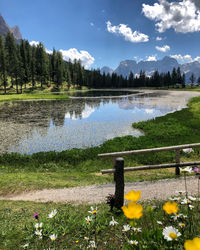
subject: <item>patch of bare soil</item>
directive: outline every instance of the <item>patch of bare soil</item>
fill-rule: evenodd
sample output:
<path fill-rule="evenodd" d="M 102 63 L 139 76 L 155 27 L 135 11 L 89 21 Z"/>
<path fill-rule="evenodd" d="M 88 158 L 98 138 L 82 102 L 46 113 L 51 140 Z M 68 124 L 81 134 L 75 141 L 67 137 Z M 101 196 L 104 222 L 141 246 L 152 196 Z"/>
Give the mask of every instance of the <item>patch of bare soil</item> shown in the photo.
<path fill-rule="evenodd" d="M 97 186 L 89 186 L 69 188 L 59 189 L 49 189 L 39 190 L 23 193 L 18 195 L 8 196 L 6 197 L 0 196 L 0 200 L 15 200 L 13 201 L 21 200 L 26 201 L 45 202 L 68 203 L 68 202 L 76 204 L 87 203 L 92 204 L 105 202 L 105 199 L 108 194 L 114 194 L 115 190 L 115 184 L 105 184 Z M 131 190 L 141 190 L 142 194 L 142 200 L 150 200 L 155 199 L 162 200 L 167 199 L 172 196 L 176 194 L 176 191 L 185 190 L 185 185 L 184 178 L 180 177 L 175 179 L 168 179 L 151 182 L 147 181 L 143 182 L 130 182 L 125 184 L 125 194 Z M 193 195 L 197 194 L 198 188 L 198 179 L 194 177 L 187 177 L 187 187 L 189 195 Z"/>

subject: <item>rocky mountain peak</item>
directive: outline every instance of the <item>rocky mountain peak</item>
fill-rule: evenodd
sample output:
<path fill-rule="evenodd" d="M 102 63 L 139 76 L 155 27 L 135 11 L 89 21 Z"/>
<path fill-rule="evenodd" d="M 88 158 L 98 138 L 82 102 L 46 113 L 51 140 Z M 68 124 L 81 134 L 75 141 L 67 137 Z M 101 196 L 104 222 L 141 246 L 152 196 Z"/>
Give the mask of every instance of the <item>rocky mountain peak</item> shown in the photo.
<path fill-rule="evenodd" d="M 4 36 L 4 38 L 9 31 L 13 34 L 13 35 L 16 41 L 20 41 L 22 38 L 22 36 L 18 26 L 17 25 L 13 27 L 9 27 L 9 26 L 6 22 L 1 14 L 0 15 L 0 35 Z"/>
<path fill-rule="evenodd" d="M 10 30 L 13 34 L 14 36 L 17 40 L 21 40 L 22 38 L 22 36 L 19 28 L 16 24 L 16 26 L 10 28 Z"/>
<path fill-rule="evenodd" d="M 106 66 L 102 67 L 100 71 L 102 75 L 103 73 L 107 74 L 111 74 L 110 75 L 113 73 L 113 69 L 109 68 L 111 67 Z"/>

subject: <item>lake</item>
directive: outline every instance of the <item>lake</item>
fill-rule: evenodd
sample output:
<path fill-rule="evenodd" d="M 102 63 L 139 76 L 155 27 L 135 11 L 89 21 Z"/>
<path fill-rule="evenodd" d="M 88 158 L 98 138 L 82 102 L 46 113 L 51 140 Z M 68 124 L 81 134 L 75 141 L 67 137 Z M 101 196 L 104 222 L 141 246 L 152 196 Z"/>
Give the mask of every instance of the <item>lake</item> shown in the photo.
<path fill-rule="evenodd" d="M 5 102 L 0 104 L 0 139 L 1 143 L 0 148 L 0 153 L 11 152 L 15 152 L 31 154 L 37 152 L 54 150 L 59 151 L 75 148 L 83 148 L 100 145 L 107 140 L 119 136 L 131 135 L 137 137 L 143 135 L 141 131 L 132 128 L 132 123 L 149 119 L 179 110 L 186 106 L 188 99 L 199 94 L 194 92 L 162 91 L 132 91 L 134 90 L 108 91 L 92 91 L 72 93 L 70 98 L 66 100 L 19 101 L 11 102 Z"/>

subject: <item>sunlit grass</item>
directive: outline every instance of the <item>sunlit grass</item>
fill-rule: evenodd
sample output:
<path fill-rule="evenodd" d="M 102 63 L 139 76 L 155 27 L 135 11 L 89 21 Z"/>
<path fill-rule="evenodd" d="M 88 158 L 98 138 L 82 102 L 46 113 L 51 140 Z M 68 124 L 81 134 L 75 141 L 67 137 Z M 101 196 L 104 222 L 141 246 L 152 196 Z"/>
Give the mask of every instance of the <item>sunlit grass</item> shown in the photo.
<path fill-rule="evenodd" d="M 25 100 L 34 100 L 43 99 L 43 100 L 66 99 L 68 98 L 68 96 L 64 94 L 62 95 L 45 94 L 44 94 L 13 94 L 9 95 L 0 95 L 0 102 L 8 101 Z"/>

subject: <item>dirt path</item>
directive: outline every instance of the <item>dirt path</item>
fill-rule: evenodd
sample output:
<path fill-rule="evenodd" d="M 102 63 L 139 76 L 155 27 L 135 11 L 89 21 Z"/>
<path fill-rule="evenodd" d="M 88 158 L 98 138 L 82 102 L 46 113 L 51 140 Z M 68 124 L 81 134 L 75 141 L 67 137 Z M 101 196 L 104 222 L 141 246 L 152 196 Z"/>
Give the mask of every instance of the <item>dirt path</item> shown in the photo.
<path fill-rule="evenodd" d="M 48 202 L 59 202 L 64 203 L 69 202 L 77 204 L 82 203 L 87 203 L 91 204 L 96 203 L 100 203 L 105 201 L 105 197 L 109 194 L 114 194 L 114 184 L 103 184 L 105 185 L 93 186 L 89 186 L 69 188 L 59 189 L 48 189 L 33 191 L 16 195 L 4 197 L 0 196 L 0 200 L 6 199 L 7 200 L 21 200 L 25 201 Z M 170 197 L 175 194 L 175 191 L 185 190 L 185 185 L 183 177 L 176 179 L 171 179 L 163 180 L 152 182 L 136 182 L 126 183 L 125 188 L 125 193 L 133 189 L 142 191 L 142 200 L 157 199 L 166 199 Z M 189 194 L 197 194 L 198 179 L 194 177 L 188 177 L 187 180 L 187 187 Z"/>

